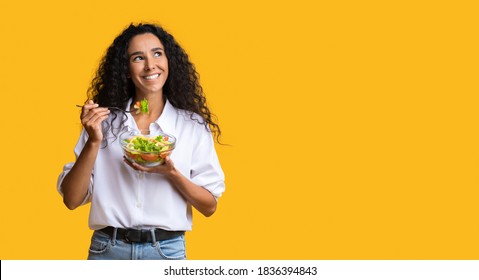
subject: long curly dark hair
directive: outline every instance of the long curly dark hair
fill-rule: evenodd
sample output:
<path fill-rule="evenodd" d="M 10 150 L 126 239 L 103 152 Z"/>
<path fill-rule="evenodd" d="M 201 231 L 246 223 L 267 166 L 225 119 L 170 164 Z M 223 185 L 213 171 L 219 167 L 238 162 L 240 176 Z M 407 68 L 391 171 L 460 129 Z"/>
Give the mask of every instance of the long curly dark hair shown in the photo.
<path fill-rule="evenodd" d="M 217 142 L 220 142 L 221 131 L 219 126 L 216 122 L 216 117 L 207 106 L 206 99 L 199 81 L 199 76 L 185 51 L 168 32 L 158 25 L 141 23 L 136 25 L 130 24 L 120 35 L 116 37 L 104 56 L 88 90 L 88 98 L 101 106 L 125 108 L 129 99 L 135 95 L 135 87 L 132 80 L 128 78 L 129 70 L 128 49 L 130 41 L 134 36 L 147 33 L 155 34 L 162 43 L 168 60 L 169 74 L 163 88 L 163 94 L 174 107 L 198 114 L 203 120 L 196 119 L 192 113 L 190 118 L 205 126 L 205 128 L 213 133 Z M 121 132 L 127 117 L 120 111 L 111 110 L 112 118 L 103 127 L 105 138 L 110 129 L 116 140 L 117 136 L 113 123 L 118 117 L 122 116 L 121 127 L 117 130 Z"/>

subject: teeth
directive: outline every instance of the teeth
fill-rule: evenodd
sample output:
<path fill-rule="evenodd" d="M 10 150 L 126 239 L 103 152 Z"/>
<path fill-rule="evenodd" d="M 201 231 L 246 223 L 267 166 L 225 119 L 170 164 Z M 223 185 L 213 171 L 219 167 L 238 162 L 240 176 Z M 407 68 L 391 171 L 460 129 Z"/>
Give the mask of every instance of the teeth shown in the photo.
<path fill-rule="evenodd" d="M 148 80 L 150 80 L 158 78 L 159 74 L 155 74 L 150 76 L 145 76 L 144 78 Z"/>

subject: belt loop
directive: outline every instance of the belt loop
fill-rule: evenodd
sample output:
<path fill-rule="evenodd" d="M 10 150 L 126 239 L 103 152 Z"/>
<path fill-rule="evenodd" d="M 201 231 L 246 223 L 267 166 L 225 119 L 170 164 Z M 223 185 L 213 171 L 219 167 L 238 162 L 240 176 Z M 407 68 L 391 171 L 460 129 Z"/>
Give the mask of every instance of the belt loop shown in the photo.
<path fill-rule="evenodd" d="M 112 240 L 111 242 L 112 246 L 115 246 L 116 245 L 116 241 L 118 228 L 114 227 L 116 228 L 113 228 Z"/>
<path fill-rule="evenodd" d="M 152 245 L 154 248 L 157 244 L 156 238 L 155 229 L 150 229 L 150 232 L 152 240 Z"/>

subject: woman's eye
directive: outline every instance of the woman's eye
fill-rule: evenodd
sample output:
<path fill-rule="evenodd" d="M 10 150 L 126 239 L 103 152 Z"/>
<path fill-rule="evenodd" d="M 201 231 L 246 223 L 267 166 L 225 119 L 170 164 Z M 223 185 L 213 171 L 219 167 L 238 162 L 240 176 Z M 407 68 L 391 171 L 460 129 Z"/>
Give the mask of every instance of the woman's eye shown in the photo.
<path fill-rule="evenodd" d="M 138 57 L 134 57 L 133 60 L 134 61 L 138 61 L 144 59 L 140 56 L 136 56 Z"/>
<path fill-rule="evenodd" d="M 160 52 L 156 52 L 155 51 L 154 56 L 158 57 L 162 55 L 162 53 Z"/>

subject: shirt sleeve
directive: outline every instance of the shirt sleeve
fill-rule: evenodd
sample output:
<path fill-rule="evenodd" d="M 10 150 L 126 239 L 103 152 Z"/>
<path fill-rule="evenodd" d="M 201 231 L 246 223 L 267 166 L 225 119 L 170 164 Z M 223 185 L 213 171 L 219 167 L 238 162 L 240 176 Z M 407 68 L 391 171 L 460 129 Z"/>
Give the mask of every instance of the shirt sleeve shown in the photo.
<path fill-rule="evenodd" d="M 207 189 L 215 198 L 219 198 L 225 190 L 225 182 L 224 184 L 225 177 L 215 150 L 212 134 L 201 127 L 200 130 L 201 131 L 198 143 L 194 149 L 192 159 L 190 177 L 192 182 Z"/>
<path fill-rule="evenodd" d="M 57 189 L 61 196 L 63 197 L 63 192 L 61 188 L 61 185 L 65 177 L 70 171 L 73 167 L 75 162 L 71 162 L 64 165 L 63 170 L 60 174 L 57 181 Z M 75 158 L 77 159 L 83 149 L 88 138 L 88 136 L 85 130 L 83 129 L 78 141 L 74 149 Z M 89 185 L 87 194 L 81 205 L 87 204 L 87 203 L 91 202 L 91 195 L 93 187 L 93 173 L 90 178 L 90 183 Z"/>

